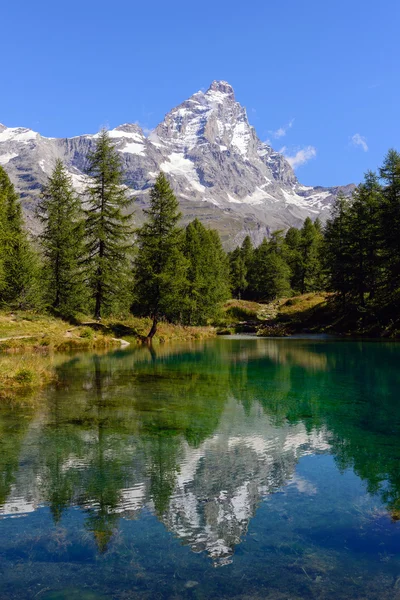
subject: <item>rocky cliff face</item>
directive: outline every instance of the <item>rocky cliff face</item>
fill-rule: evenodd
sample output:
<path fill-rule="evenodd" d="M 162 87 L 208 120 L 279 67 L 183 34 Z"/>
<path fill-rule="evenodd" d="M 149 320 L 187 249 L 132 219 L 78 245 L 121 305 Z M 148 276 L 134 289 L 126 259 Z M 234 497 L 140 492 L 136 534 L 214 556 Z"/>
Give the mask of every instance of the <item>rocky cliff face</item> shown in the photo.
<path fill-rule="evenodd" d="M 274 229 L 300 225 L 307 216 L 326 218 L 335 197 L 340 189 L 349 194 L 353 186 L 338 188 L 306 187 L 300 184 L 286 159 L 257 137 L 254 128 L 250 126 L 245 109 L 236 101 L 232 87 L 224 81 L 214 81 L 206 93 L 200 91 L 167 114 L 164 120 L 147 137 L 137 124 L 124 124 L 110 131 L 110 135 L 121 154 L 126 175 L 126 183 L 137 197 L 136 221 L 140 223 L 142 218 L 141 209 L 147 205 L 149 188 L 161 169 L 169 176 L 180 202 L 185 222 L 197 217 L 207 224 L 218 229 L 227 248 L 234 247 L 248 233 L 257 244 Z M 85 179 L 86 154 L 93 146 L 97 133 L 65 139 L 43 138 L 40 134 L 24 128 L 10 128 L 0 125 L 0 164 L 6 168 L 22 197 L 29 226 L 35 229 L 34 208 L 41 187 L 50 173 L 57 157 L 65 161 L 77 189 L 82 191 Z"/>

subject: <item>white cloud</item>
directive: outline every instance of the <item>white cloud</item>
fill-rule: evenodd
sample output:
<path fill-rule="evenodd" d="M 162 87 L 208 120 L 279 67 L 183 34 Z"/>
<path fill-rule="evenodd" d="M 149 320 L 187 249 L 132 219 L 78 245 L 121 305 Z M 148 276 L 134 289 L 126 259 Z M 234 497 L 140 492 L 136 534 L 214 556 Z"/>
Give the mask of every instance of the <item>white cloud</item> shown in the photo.
<path fill-rule="evenodd" d="M 282 138 L 286 135 L 288 130 L 292 127 L 295 119 L 293 117 L 290 122 L 274 131 L 269 131 L 270 134 L 276 139 Z"/>
<path fill-rule="evenodd" d="M 366 138 L 362 136 L 358 133 L 356 133 L 351 137 L 351 141 L 352 145 L 356 147 L 360 146 L 363 150 L 365 152 L 367 152 L 369 148 L 368 147 L 367 143 Z"/>
<path fill-rule="evenodd" d="M 288 154 L 287 148 L 285 146 L 278 151 L 284 155 L 289 164 L 295 169 L 300 166 L 306 163 L 310 160 L 316 157 L 317 153 L 316 148 L 312 146 L 307 146 L 299 150 L 293 155 Z"/>

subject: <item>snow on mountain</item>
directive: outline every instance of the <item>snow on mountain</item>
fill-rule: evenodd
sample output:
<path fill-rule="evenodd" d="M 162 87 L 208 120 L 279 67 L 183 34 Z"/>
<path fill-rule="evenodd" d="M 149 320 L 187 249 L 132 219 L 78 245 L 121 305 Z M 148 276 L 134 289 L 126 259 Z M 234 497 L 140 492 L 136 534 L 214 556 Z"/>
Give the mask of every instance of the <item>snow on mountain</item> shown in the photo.
<path fill-rule="evenodd" d="M 147 205 L 149 188 L 160 170 L 168 174 L 180 202 L 185 222 L 197 217 L 208 225 L 218 229 L 226 246 L 231 247 L 238 243 L 249 233 L 257 244 L 274 229 L 300 225 L 307 216 L 326 218 L 335 197 L 340 189 L 349 194 L 353 186 L 342 188 L 307 187 L 300 184 L 293 170 L 285 158 L 259 139 L 254 129 L 249 123 L 246 111 L 235 98 L 233 89 L 226 81 L 214 81 L 206 92 L 199 91 L 167 114 L 162 122 L 147 137 L 137 124 L 125 124 L 112 129 L 109 134 L 121 155 L 128 185 L 134 191 L 139 203 L 135 215 L 138 222 L 142 220 L 141 209 Z M 83 188 L 87 152 L 92 149 L 98 134 L 88 134 L 64 139 L 46 138 L 31 130 L 19 127 L 10 128 L 0 125 L 0 164 L 5 166 L 22 197 L 29 226 L 35 230 L 34 208 L 42 185 L 51 171 L 57 158 L 61 158 L 67 166 L 80 192 Z"/>
<path fill-rule="evenodd" d="M 296 473 L 297 462 L 304 456 L 329 452 L 330 446 L 330 433 L 325 429 L 308 431 L 304 423 L 276 425 L 274 420 L 260 410 L 260 405 L 254 404 L 249 412 L 233 397 L 228 401 L 216 432 L 195 448 L 180 438 L 179 463 L 174 471 L 175 480 L 171 495 L 163 512 L 157 516 L 168 529 L 195 553 L 205 552 L 219 568 L 231 563 L 235 549 L 241 542 L 261 502 L 266 501 L 277 491 L 283 491 L 288 486 L 295 486 L 299 493 L 313 495 L 317 491 L 314 485 Z M 31 427 L 23 446 L 18 473 L 6 499 L 0 507 L 0 518 L 25 516 L 49 503 L 47 465 L 35 436 L 41 436 L 44 423 L 39 421 Z M 124 433 L 125 455 L 132 457 L 132 464 L 121 479 L 126 487 L 116 490 L 115 503 L 107 509 L 109 514 L 114 514 L 126 519 L 137 518 L 144 508 L 154 512 L 154 498 L 147 460 L 152 453 L 151 438 L 129 444 Z M 60 467 L 62 475 L 73 474 L 73 491 L 68 504 L 95 512 L 99 510 L 99 502 L 86 492 L 88 474 L 93 468 L 93 461 L 98 460 L 96 434 L 82 431 L 80 435 L 81 451 L 85 447 L 85 452 L 78 456 L 72 451 Z M 104 466 L 120 464 L 119 444 L 115 444 L 116 433 L 104 433 L 103 441 L 108 449 L 104 457 Z M 110 434 L 114 440 L 115 450 L 106 442 Z"/>

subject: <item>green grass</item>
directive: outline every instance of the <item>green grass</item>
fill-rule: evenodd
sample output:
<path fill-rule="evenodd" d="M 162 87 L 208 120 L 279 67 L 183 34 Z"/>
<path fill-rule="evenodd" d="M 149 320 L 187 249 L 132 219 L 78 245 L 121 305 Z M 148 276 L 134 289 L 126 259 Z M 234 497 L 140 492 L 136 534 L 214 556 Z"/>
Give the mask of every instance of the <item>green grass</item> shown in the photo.
<path fill-rule="evenodd" d="M 116 346 L 120 345 L 119 339 L 123 339 L 133 343 L 139 343 L 148 333 L 151 326 L 151 320 L 147 318 L 139 318 L 132 316 L 128 316 L 118 319 L 112 317 L 103 319 L 101 323 L 95 322 L 88 317 L 82 316 L 76 324 L 48 315 L 25 312 L 9 313 L 2 311 L 0 315 L 0 351 L 21 351 L 33 349 L 37 351 L 55 351 L 86 350 Z M 187 327 L 160 322 L 154 342 L 182 341 L 209 337 L 215 334 L 214 328 L 208 327 Z"/>
<path fill-rule="evenodd" d="M 23 353 L 11 354 L 0 354 L 0 401 L 14 403 L 34 403 L 37 399 L 36 393 L 38 389 L 56 380 L 56 365 L 66 359 L 60 355 L 48 355 L 44 356 L 38 353 L 31 354 Z"/>
<path fill-rule="evenodd" d="M 0 400 L 33 399 L 34 391 L 55 380 L 55 371 L 54 366 L 58 361 L 66 359 L 61 355 L 68 352 L 101 350 L 120 346 L 122 339 L 132 344 L 140 344 L 151 328 L 151 319 L 128 316 L 120 319 L 106 318 L 100 323 L 92 321 L 89 317 L 82 316 L 77 323 L 73 324 L 50 315 L 30 312 L 4 312 L 0 313 Z M 165 342 L 184 342 L 215 336 L 215 329 L 211 327 L 187 327 L 161 322 L 156 336 L 153 341 L 156 345 Z"/>

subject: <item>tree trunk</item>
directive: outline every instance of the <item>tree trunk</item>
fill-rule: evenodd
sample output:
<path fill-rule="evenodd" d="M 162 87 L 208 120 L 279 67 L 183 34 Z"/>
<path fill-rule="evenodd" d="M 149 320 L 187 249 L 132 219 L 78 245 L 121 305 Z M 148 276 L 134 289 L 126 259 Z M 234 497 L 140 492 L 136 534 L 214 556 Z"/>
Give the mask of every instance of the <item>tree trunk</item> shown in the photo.
<path fill-rule="evenodd" d="M 153 321 L 152 326 L 146 340 L 147 341 L 151 343 L 153 338 L 157 331 L 158 317 L 158 315 L 154 315 L 153 317 Z"/>

